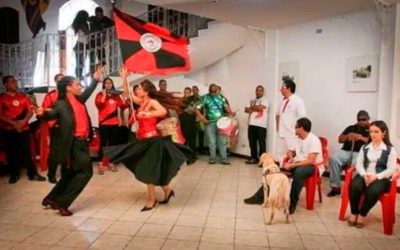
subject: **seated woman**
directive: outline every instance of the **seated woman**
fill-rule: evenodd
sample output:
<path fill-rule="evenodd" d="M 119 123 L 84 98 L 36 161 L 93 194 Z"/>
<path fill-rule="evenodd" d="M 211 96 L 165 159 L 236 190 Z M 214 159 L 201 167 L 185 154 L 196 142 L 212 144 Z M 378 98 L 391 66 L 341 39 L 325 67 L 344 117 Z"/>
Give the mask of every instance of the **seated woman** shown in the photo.
<path fill-rule="evenodd" d="M 358 156 L 356 164 L 357 173 L 354 177 L 349 188 L 349 193 L 351 209 L 351 214 L 348 221 L 348 226 L 355 226 L 361 229 L 364 225 L 365 218 L 370 210 L 377 202 L 381 194 L 389 191 L 391 183 L 390 180 L 391 176 L 395 174 L 397 170 L 396 162 L 397 154 L 390 141 L 388 128 L 384 121 L 373 121 L 370 126 L 369 129 L 372 142 L 362 147 Z M 360 204 L 361 199 L 364 194 L 364 201 Z"/>

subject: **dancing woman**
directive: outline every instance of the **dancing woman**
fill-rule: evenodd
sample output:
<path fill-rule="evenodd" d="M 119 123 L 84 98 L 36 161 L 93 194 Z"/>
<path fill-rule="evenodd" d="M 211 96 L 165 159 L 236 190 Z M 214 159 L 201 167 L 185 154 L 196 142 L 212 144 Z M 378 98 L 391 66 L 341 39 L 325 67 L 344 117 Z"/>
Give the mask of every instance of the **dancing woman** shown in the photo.
<path fill-rule="evenodd" d="M 115 163 L 122 162 L 135 176 L 140 181 L 147 184 L 148 193 L 147 202 L 141 211 L 147 211 L 153 209 L 157 203 L 155 191 L 155 186 L 161 186 L 165 196 L 163 201 L 159 202 L 161 204 L 167 204 L 171 197 L 175 195 L 174 191 L 169 187 L 169 183 L 178 172 L 181 165 L 190 157 L 191 153 L 190 149 L 182 145 L 172 142 L 171 136 L 161 137 L 157 131 L 156 126 L 158 119 L 165 117 L 167 113 L 166 108 L 171 108 L 179 111 L 179 100 L 170 94 L 157 92 L 156 87 L 149 80 L 145 80 L 140 83 L 137 92 L 137 96 L 129 93 L 127 77 L 128 73 L 126 69 L 122 68 L 119 72 L 123 82 L 124 92 L 129 94 L 131 99 L 136 103 L 140 105 L 136 114 L 136 118 L 138 123 L 137 138 L 137 142 L 105 148 L 104 153 L 109 156 L 110 161 Z"/>

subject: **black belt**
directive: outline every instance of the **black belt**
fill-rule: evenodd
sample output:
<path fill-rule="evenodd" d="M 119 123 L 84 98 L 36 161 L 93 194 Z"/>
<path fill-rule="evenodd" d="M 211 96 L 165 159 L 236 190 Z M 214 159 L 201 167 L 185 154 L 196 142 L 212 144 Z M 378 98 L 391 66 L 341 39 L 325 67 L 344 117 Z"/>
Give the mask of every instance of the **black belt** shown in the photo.
<path fill-rule="evenodd" d="M 79 137 L 75 136 L 74 139 L 77 140 L 82 141 L 86 141 L 89 139 L 87 137 L 83 137 L 77 136 Z"/>

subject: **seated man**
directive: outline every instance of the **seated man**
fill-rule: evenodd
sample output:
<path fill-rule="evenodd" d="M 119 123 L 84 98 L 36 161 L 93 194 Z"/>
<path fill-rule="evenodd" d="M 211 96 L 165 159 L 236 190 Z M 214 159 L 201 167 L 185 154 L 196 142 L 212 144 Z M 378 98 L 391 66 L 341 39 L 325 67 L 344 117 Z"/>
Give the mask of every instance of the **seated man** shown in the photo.
<path fill-rule="evenodd" d="M 290 194 L 290 202 L 289 213 L 293 214 L 295 211 L 301 190 L 303 186 L 305 179 L 313 175 L 314 165 L 317 162 L 322 162 L 322 147 L 319 138 L 311 132 L 311 121 L 307 118 L 300 118 L 296 123 L 295 130 L 296 134 L 299 138 L 296 148 L 288 151 L 288 157 L 282 168 L 292 173 L 293 177 Z M 245 204 L 262 204 L 264 199 L 263 186 L 253 196 L 244 200 Z"/>
<path fill-rule="evenodd" d="M 331 191 L 326 196 L 331 197 L 341 194 L 341 177 L 342 167 L 346 165 L 348 167 L 355 164 L 357 157 L 359 151 L 361 147 L 369 141 L 369 122 L 370 118 L 368 112 L 362 110 L 357 113 L 357 123 L 353 125 L 349 126 L 340 134 L 338 139 L 339 143 L 343 143 L 342 148 L 331 157 L 329 161 L 329 167 Z"/>

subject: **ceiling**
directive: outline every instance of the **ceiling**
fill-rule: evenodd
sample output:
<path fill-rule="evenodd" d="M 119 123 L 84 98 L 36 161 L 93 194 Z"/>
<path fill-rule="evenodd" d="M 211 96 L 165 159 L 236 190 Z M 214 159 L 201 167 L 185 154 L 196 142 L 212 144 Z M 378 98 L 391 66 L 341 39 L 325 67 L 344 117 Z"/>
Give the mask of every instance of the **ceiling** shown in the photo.
<path fill-rule="evenodd" d="M 316 20 L 358 11 L 365 9 L 374 7 L 376 2 L 384 3 L 390 5 L 400 2 L 400 0 L 136 0 L 134 1 L 160 6 L 214 19 L 225 22 L 247 27 L 255 27 L 263 29 L 271 29 L 284 27 L 308 21 Z"/>

